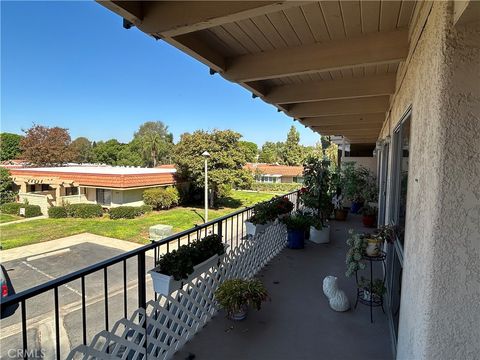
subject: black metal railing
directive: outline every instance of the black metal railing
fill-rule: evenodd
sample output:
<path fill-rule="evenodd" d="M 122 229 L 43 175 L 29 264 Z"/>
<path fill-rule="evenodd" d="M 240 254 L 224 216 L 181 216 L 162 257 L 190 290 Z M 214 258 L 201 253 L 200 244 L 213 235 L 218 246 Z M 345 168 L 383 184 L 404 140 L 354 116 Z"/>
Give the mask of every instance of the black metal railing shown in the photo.
<path fill-rule="evenodd" d="M 18 353 L 24 358 L 28 358 L 32 351 L 29 347 L 28 330 L 28 316 L 27 301 L 53 291 L 53 314 L 55 346 L 55 359 L 60 359 L 68 354 L 62 354 L 61 342 L 59 296 L 59 288 L 75 281 L 80 281 L 80 288 L 81 302 L 80 306 L 81 316 L 81 343 L 88 345 L 88 329 L 86 291 L 86 277 L 97 272 L 103 272 L 103 314 L 94 313 L 97 320 L 102 314 L 104 319 L 104 330 L 109 331 L 110 319 L 109 289 L 108 278 L 108 269 L 117 264 L 121 265 L 123 293 L 123 317 L 128 318 L 128 278 L 127 261 L 135 259 L 137 263 L 136 272 L 137 304 L 138 308 L 146 309 L 147 297 L 146 275 L 147 271 L 147 253 L 151 254 L 152 268 L 163 252 L 169 252 L 180 246 L 213 233 L 220 235 L 225 243 L 229 244 L 233 248 L 238 245 L 245 238 L 244 229 L 244 223 L 253 213 L 254 205 L 175 234 L 159 241 L 153 241 L 149 244 L 113 257 L 76 271 L 2 299 L 0 303 L 3 310 L 20 305 L 21 344 Z M 298 191 L 294 191 L 284 195 L 295 204 L 295 208 L 298 208 Z M 80 329 L 76 328 L 77 333 L 69 334 L 69 338 L 76 337 L 80 338 Z M 157 300 L 157 294 L 153 293 L 150 298 Z"/>

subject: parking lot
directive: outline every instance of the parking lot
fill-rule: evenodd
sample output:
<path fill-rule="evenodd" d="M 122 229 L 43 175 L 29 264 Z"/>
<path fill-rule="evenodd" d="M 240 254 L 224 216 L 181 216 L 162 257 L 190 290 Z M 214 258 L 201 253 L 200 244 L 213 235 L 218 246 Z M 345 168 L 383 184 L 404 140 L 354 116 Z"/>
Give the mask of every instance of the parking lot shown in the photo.
<path fill-rule="evenodd" d="M 29 249 L 25 249 L 26 256 L 2 262 L 9 275 L 16 292 L 30 288 L 125 252 L 125 246 L 133 248 L 139 245 L 131 244 L 125 245 L 124 241 L 88 235 L 76 236 L 75 242 L 68 238 L 64 243 L 69 245 L 61 248 L 62 241 L 56 240 L 54 245 L 46 243 L 38 248 L 48 251 L 35 253 Z M 26 301 L 29 349 L 43 350 L 45 358 L 53 358 L 55 353 L 54 298 L 53 290 Z M 66 356 L 70 349 L 80 344 L 82 340 L 82 297 L 80 280 L 76 280 L 59 288 L 60 340 L 62 357 Z M 86 301 L 87 340 L 106 327 L 105 307 L 104 272 L 100 271 L 85 277 Z M 108 287 L 108 306 L 109 328 L 117 320 L 123 317 L 124 303 L 123 263 L 110 266 L 107 271 Z M 2 320 L 0 335 L 1 358 L 12 358 L 10 349 L 18 349 L 22 347 L 21 320 L 21 312 L 19 307 L 15 313 Z M 138 308 L 136 258 L 127 260 L 127 306 L 129 314 Z M 153 264 L 153 258 L 147 256 L 147 267 Z M 151 292 L 151 287 L 146 288 Z"/>

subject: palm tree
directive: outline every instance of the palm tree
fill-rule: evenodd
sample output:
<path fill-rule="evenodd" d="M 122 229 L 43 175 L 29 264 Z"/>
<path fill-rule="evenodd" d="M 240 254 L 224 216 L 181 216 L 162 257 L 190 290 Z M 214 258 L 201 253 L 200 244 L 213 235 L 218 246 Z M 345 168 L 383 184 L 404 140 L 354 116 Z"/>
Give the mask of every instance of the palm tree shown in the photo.
<path fill-rule="evenodd" d="M 153 167 L 156 167 L 157 163 L 159 150 L 162 145 L 163 140 L 159 133 L 149 132 L 142 136 L 141 136 L 140 140 L 144 156 L 149 164 L 153 164 Z"/>

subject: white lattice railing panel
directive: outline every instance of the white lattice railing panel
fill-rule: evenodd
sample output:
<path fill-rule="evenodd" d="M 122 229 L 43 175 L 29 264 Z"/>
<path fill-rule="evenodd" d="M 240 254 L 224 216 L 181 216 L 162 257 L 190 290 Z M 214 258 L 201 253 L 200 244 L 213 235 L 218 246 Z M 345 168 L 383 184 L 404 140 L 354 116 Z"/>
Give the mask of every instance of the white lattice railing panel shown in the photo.
<path fill-rule="evenodd" d="M 188 340 L 194 336 L 217 312 L 213 293 L 224 280 L 234 278 L 251 278 L 286 246 L 286 230 L 284 225 L 275 223 L 263 233 L 249 240 L 241 240 L 237 246 L 229 250 L 220 266 L 214 266 L 198 277 L 187 283 L 179 290 L 166 297 L 162 295 L 157 301 L 152 300 L 147 303 L 146 309 L 137 309 L 129 320 L 123 319 L 116 322 L 111 331 L 102 331 L 95 336 L 89 346 L 81 345 L 76 348 L 69 354 L 68 359 L 145 359 L 147 354 L 148 359 L 168 359 Z"/>

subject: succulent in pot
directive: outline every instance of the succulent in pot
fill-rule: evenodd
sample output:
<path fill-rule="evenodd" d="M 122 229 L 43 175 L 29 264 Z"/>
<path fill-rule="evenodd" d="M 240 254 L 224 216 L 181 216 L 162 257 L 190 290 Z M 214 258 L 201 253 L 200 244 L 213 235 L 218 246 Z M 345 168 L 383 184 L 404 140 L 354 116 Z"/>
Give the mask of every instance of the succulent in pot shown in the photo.
<path fill-rule="evenodd" d="M 268 299 L 268 294 L 262 282 L 257 279 L 243 280 L 245 279 L 231 279 L 223 282 L 215 292 L 215 298 L 221 308 L 224 308 L 227 312 L 228 317 L 233 320 L 241 320 L 246 319 L 248 307 L 253 307 L 260 311 L 261 307 L 261 304 Z"/>

